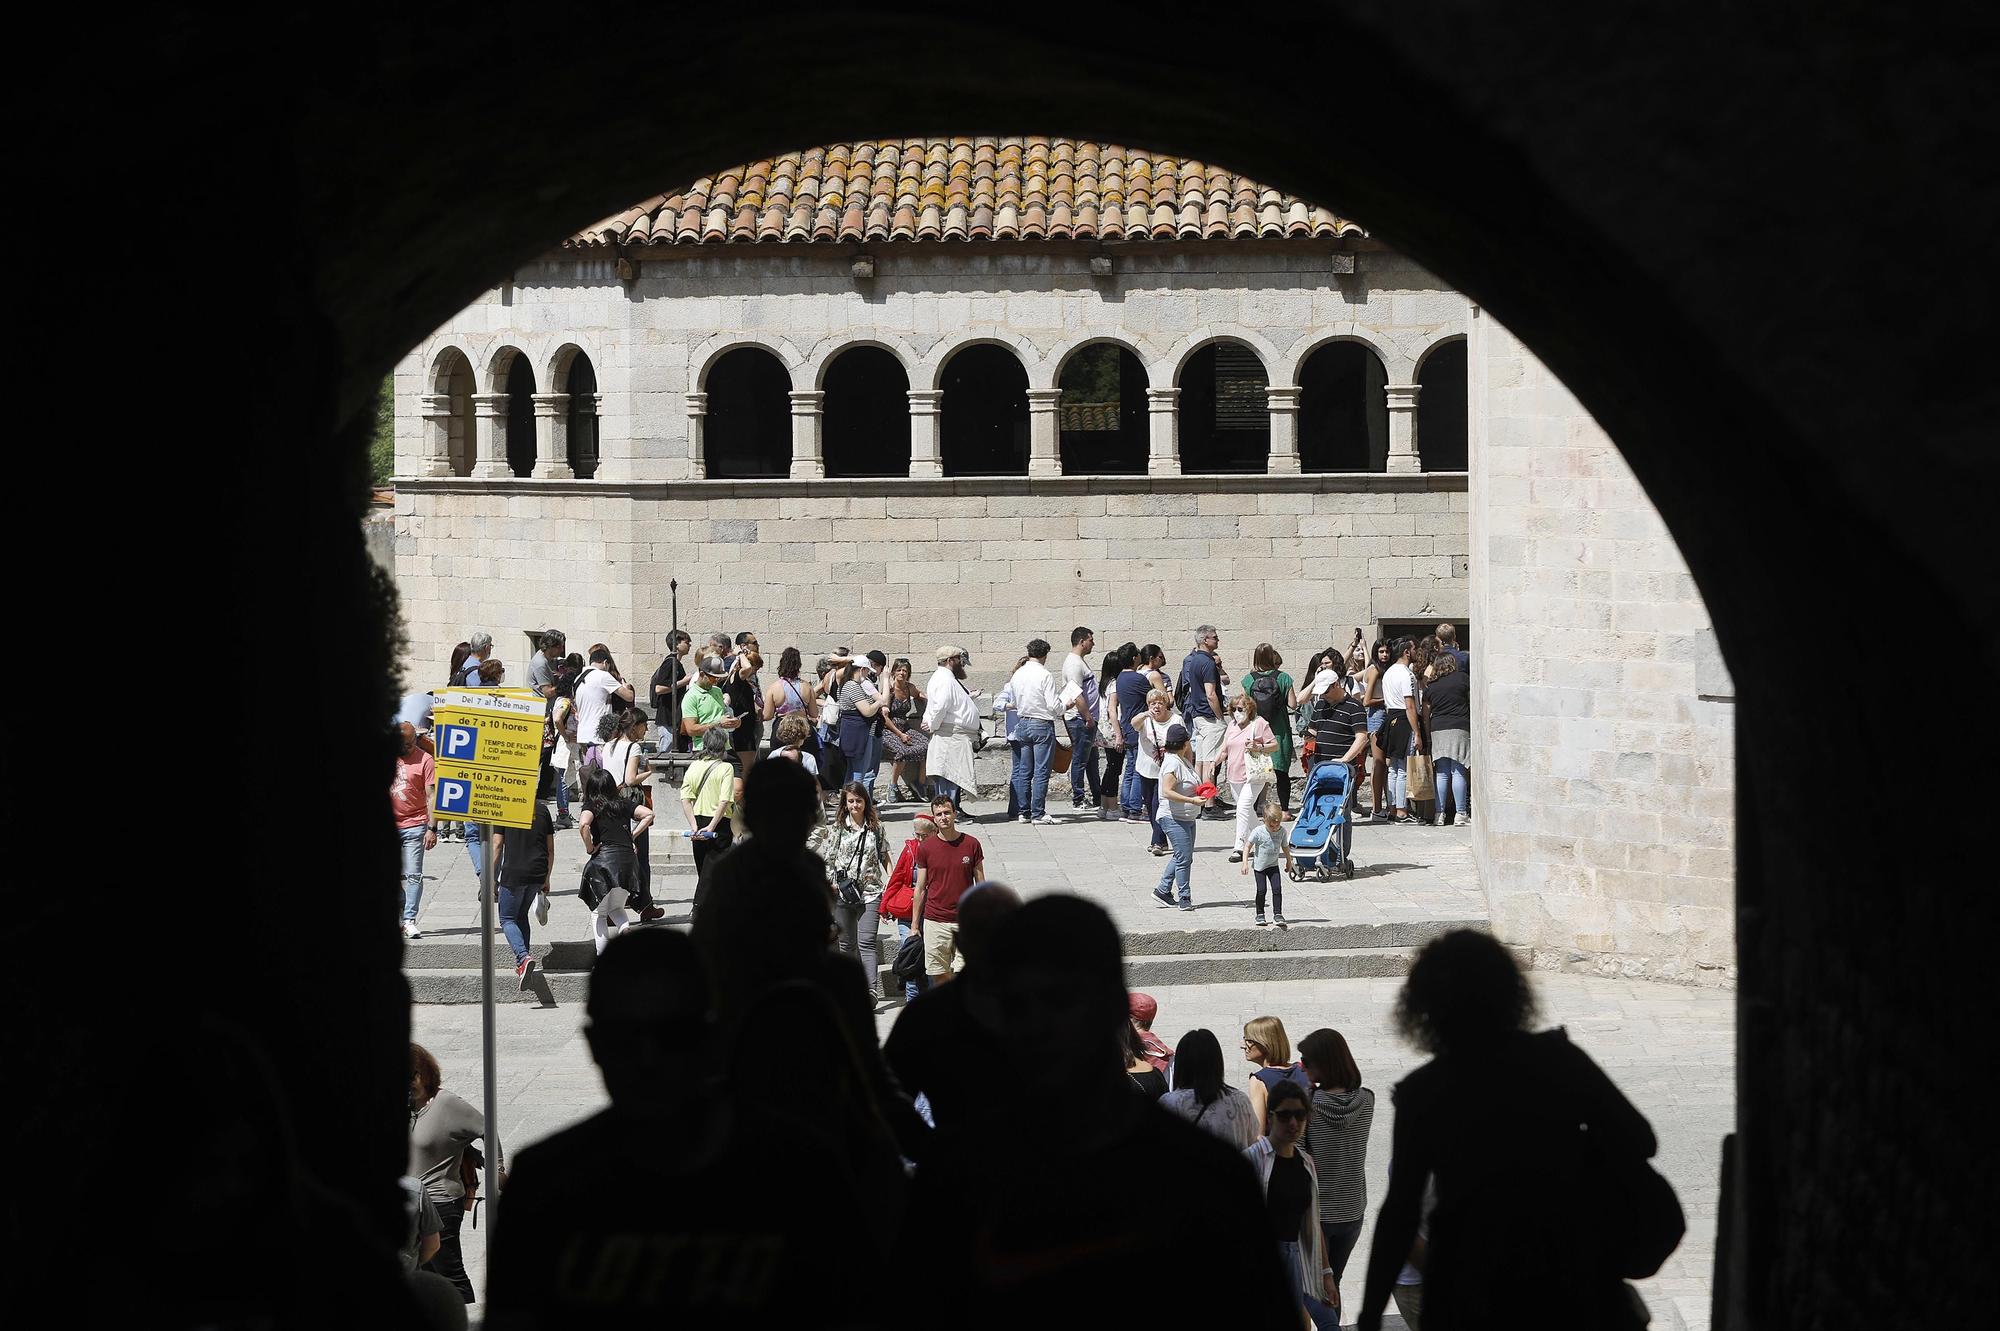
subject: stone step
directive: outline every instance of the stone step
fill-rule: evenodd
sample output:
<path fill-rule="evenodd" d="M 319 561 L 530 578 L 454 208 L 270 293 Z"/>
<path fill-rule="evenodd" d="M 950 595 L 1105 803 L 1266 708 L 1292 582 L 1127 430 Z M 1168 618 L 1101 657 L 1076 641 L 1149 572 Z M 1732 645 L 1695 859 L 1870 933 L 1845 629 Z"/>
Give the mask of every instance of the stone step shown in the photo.
<path fill-rule="evenodd" d="M 1295 924 L 1284 930 L 1246 925 L 1123 933 L 1124 954 L 1131 961 L 1196 955 L 1237 954 L 1260 956 L 1353 950 L 1414 949 L 1443 932 L 1462 927 L 1485 928 L 1483 921 L 1440 921 L 1432 920 L 1363 925 Z M 469 935 L 434 936 L 405 943 L 405 965 L 425 970 L 478 969 L 480 948 L 476 933 Z M 587 939 L 534 944 L 530 947 L 539 964 L 553 971 L 587 971 L 594 962 L 594 947 Z M 511 952 L 495 935 L 495 968 L 512 974 Z M 898 945 L 893 933 L 883 933 L 879 956 L 890 958 Z"/>
<path fill-rule="evenodd" d="M 1126 966 L 1128 986 L 1137 989 L 1175 985 L 1398 976 L 1406 972 L 1413 953 L 1406 947 L 1207 952 L 1129 957 Z M 496 996 L 501 1001 L 538 1001 L 543 990 L 558 1003 L 581 1003 L 587 995 L 588 969 L 539 971 L 527 991 L 520 990 L 510 961 L 495 970 Z M 405 969 L 415 1004 L 464 1004 L 480 1002 L 480 978 L 477 968 L 427 968 Z M 880 975 L 891 992 L 900 992 L 900 985 L 888 971 L 886 958 Z"/>

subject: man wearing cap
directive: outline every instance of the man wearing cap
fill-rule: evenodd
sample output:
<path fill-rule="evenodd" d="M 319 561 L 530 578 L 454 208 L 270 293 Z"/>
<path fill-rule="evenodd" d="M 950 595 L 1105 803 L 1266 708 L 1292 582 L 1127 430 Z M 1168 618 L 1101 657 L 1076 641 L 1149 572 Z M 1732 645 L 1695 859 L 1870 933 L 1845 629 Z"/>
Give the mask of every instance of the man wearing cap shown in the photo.
<path fill-rule="evenodd" d="M 939 647 L 935 655 L 939 666 L 927 685 L 924 724 L 931 734 L 927 764 L 935 795 L 950 800 L 955 811 L 959 808 L 963 791 L 976 791 L 973 757 L 980 721 L 976 702 L 964 683 L 966 654 L 963 648 L 947 644 Z"/>
<path fill-rule="evenodd" d="M 738 719 L 731 713 L 722 685 L 729 673 L 729 667 L 721 656 L 712 653 L 703 657 L 699 664 L 699 679 L 687 689 L 683 710 L 682 733 L 691 740 L 697 740 L 710 729 L 735 730 Z"/>

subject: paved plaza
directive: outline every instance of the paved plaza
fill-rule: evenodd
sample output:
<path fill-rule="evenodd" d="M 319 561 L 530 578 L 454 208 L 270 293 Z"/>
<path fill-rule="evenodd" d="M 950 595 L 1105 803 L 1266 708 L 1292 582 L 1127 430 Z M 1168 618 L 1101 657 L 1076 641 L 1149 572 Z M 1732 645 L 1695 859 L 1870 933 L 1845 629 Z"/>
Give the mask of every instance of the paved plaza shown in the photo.
<path fill-rule="evenodd" d="M 1656 1162 L 1677 1190 L 1688 1217 L 1688 1237 L 1660 1274 L 1640 1286 L 1659 1328 L 1707 1328 L 1721 1139 L 1732 1127 L 1734 1108 L 1734 994 L 1644 982 L 1539 973 L 1533 977 L 1549 1023 L 1564 1025 L 1651 1121 L 1662 1146 Z M 1282 1018 L 1295 1039 L 1321 1025 L 1346 1034 L 1366 1081 L 1380 1096 L 1367 1164 L 1371 1224 L 1385 1187 L 1393 1120 L 1386 1089 L 1422 1060 L 1391 1031 L 1389 1015 L 1398 982 L 1391 978 L 1163 987 L 1151 991 L 1161 1004 L 1156 1029 L 1171 1043 L 1196 1026 L 1214 1030 L 1228 1051 L 1244 1019 L 1266 1013 Z M 515 1151 L 596 1111 L 605 1100 L 583 1036 L 581 1007 L 542 1008 L 520 1003 L 499 1009 L 501 1142 Z M 413 1009 L 413 1037 L 438 1055 L 448 1088 L 480 1104 L 480 1008 L 426 1005 Z M 484 1230 L 464 1230 L 465 1257 L 476 1287 L 484 1288 Z M 1344 1307 L 1357 1309 L 1365 1267 L 1365 1238 L 1342 1283 Z M 896 1016 L 892 1009 L 877 1017 L 884 1034 Z"/>

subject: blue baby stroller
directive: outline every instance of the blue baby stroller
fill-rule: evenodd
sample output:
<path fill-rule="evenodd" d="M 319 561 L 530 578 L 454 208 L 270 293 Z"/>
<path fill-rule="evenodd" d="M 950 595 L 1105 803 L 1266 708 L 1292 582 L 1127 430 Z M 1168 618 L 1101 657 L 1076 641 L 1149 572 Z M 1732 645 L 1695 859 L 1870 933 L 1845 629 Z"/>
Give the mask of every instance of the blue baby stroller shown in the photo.
<path fill-rule="evenodd" d="M 1354 772 L 1348 765 L 1334 760 L 1317 764 L 1306 781 L 1300 811 L 1289 838 L 1292 860 L 1291 878 L 1296 881 L 1302 880 L 1307 870 L 1314 870 L 1319 881 L 1330 881 L 1336 870 L 1349 880 L 1355 875 L 1351 855 L 1352 821 L 1349 811 Z"/>

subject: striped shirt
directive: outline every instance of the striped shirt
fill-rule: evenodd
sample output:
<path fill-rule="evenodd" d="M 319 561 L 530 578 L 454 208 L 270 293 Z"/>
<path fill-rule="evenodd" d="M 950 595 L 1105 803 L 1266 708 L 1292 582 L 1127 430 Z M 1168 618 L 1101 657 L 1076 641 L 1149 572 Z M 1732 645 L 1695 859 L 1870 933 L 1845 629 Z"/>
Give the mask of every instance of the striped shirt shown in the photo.
<path fill-rule="evenodd" d="M 1345 1223 L 1363 1218 L 1366 1207 L 1366 1154 L 1375 1100 L 1373 1091 L 1365 1087 L 1339 1094 L 1315 1090 L 1304 1146 L 1313 1157 L 1318 1176 L 1319 1219 L 1328 1224 Z"/>

